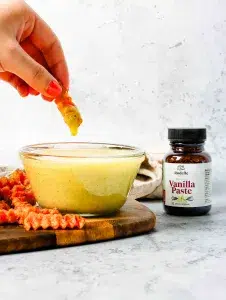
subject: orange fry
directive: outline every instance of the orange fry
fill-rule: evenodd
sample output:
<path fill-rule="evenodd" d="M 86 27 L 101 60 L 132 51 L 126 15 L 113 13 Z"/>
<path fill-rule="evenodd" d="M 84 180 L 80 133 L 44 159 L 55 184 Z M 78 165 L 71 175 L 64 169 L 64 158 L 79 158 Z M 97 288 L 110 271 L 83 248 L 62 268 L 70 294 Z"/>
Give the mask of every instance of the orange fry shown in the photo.
<path fill-rule="evenodd" d="M 1 209 L 0 212 L 0 224 L 9 224 L 16 223 L 18 222 L 18 218 L 14 210 L 12 209 L 7 210 L 3 209 Z"/>
<path fill-rule="evenodd" d="M 77 134 L 79 126 L 81 125 L 83 121 L 80 113 L 76 105 L 74 104 L 72 99 L 68 93 L 64 88 L 61 96 L 57 97 L 55 100 L 56 105 L 62 116 L 65 122 L 69 128 L 71 133 L 71 135 L 75 136 Z"/>
<path fill-rule="evenodd" d="M 18 224 L 23 226 L 27 230 L 34 229 L 32 230 L 43 229 L 81 229 L 85 223 L 85 219 L 78 215 L 74 214 L 69 214 L 63 215 L 55 208 L 53 209 L 41 208 L 35 205 L 36 201 L 25 172 L 21 170 L 16 170 L 8 177 L 0 177 L 0 224 Z"/>
<path fill-rule="evenodd" d="M 73 214 L 68 214 L 63 216 L 60 214 L 47 214 L 32 212 L 30 212 L 24 219 L 23 223 L 25 230 L 29 231 L 30 229 L 37 230 L 38 228 L 45 229 L 49 228 L 54 229 L 67 229 L 65 228 L 73 229 L 77 228 L 80 229 L 84 226 L 84 222 L 85 223 L 83 218 L 77 215 Z"/>
<path fill-rule="evenodd" d="M 10 206 L 3 200 L 1 200 L 0 203 L 0 210 L 9 210 L 10 208 Z"/>

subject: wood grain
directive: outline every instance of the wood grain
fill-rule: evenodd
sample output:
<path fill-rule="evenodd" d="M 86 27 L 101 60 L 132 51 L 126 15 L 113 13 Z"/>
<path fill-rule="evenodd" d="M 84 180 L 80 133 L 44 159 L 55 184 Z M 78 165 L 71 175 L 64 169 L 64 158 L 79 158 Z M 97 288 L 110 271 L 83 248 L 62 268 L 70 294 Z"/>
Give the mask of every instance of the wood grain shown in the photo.
<path fill-rule="evenodd" d="M 115 216 L 96 218 L 87 218 L 85 227 L 81 230 L 51 230 L 25 231 L 22 227 L 10 225 L 8 226 L 0 226 L 0 254 L 12 253 L 16 252 L 37 250 L 40 249 L 55 248 L 65 246 L 79 245 L 80 244 L 89 243 L 126 237 L 148 232 L 154 228 L 156 223 L 156 217 L 152 211 L 151 211 L 145 206 L 134 200 L 128 201 L 119 212 Z"/>

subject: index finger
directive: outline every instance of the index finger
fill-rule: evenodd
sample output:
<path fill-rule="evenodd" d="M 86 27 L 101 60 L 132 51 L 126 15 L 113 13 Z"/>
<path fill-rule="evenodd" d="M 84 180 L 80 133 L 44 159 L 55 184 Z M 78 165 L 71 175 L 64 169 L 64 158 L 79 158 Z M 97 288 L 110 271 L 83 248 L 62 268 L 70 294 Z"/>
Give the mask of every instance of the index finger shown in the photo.
<path fill-rule="evenodd" d="M 48 65 L 49 70 L 54 77 L 67 89 L 69 88 L 69 76 L 68 69 L 66 61 L 62 47 L 59 40 L 50 27 L 37 15 L 35 25 L 33 31 L 30 36 L 32 42 L 43 54 Z"/>

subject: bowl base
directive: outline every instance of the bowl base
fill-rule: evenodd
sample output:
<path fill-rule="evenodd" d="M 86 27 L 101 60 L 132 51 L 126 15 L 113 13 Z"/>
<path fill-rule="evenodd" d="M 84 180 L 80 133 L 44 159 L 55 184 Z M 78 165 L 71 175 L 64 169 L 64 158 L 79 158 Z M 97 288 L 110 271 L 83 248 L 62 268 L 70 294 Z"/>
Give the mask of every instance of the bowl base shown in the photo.
<path fill-rule="evenodd" d="M 115 216 L 119 211 L 118 209 L 117 211 L 108 213 L 91 214 L 89 213 L 77 213 L 81 216 L 87 218 L 93 218 L 104 217 L 108 217 Z"/>

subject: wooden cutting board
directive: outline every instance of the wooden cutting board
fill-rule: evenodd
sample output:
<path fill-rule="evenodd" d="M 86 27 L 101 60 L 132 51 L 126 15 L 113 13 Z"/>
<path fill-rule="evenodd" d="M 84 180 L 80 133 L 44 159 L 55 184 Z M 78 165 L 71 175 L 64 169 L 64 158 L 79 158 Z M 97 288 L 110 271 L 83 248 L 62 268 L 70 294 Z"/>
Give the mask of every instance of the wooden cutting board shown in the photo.
<path fill-rule="evenodd" d="M 126 203 L 120 211 L 114 216 L 103 218 L 87 218 L 85 226 L 82 230 L 51 230 L 25 231 L 22 227 L 10 225 L 4 226 L 0 226 L 0 254 L 13 253 L 13 252 L 30 251 L 40 249 L 54 248 L 89 243 L 126 237 L 148 232 L 154 228 L 156 223 L 156 217 L 152 211 L 151 211 L 145 206 L 134 200 L 131 200 Z"/>

